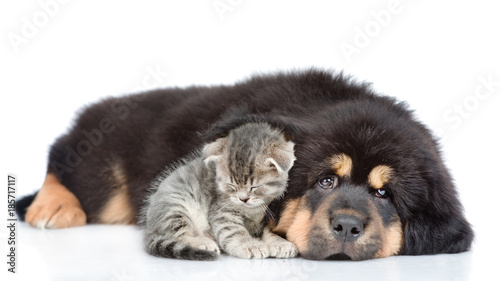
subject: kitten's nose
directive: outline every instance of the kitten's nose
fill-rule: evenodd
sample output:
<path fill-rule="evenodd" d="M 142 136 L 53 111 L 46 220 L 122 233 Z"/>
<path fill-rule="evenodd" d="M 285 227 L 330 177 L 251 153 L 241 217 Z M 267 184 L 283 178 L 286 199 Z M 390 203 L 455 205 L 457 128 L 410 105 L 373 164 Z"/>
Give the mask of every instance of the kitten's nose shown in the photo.
<path fill-rule="evenodd" d="M 239 197 L 239 200 L 245 203 L 248 203 L 246 202 L 250 199 L 247 197 Z"/>

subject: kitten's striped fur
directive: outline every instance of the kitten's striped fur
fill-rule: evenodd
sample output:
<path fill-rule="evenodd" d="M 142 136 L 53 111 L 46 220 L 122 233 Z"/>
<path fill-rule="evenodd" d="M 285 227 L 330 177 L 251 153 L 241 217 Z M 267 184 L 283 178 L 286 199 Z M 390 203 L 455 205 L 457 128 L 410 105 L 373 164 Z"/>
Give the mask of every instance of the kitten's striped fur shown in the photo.
<path fill-rule="evenodd" d="M 281 132 L 272 128 L 266 123 L 249 123 L 232 130 L 227 136 L 207 145 L 201 150 L 188 157 L 173 169 L 165 170 L 152 185 L 153 192 L 149 198 L 142 214 L 142 221 L 146 250 L 152 255 L 183 259 L 200 260 L 215 260 L 221 250 L 231 255 L 243 258 L 288 257 L 296 256 L 298 252 L 293 244 L 270 232 L 262 223 L 269 202 L 285 193 L 288 177 L 288 173 L 294 162 L 293 143 L 285 140 Z"/>

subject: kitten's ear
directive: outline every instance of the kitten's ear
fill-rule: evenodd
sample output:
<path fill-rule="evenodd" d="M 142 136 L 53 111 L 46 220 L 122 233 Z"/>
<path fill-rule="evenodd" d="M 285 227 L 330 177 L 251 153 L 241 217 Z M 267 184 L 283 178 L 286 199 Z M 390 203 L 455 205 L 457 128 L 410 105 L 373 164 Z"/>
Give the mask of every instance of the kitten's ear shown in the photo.
<path fill-rule="evenodd" d="M 203 151 L 203 156 L 204 162 L 207 166 L 210 162 L 216 161 L 219 157 L 221 157 L 223 150 L 227 142 L 227 138 L 220 138 L 215 141 L 204 146 Z"/>
<path fill-rule="evenodd" d="M 293 164 L 296 159 L 294 153 L 294 142 L 288 141 L 283 144 L 273 147 L 271 151 L 270 157 L 266 159 L 266 163 L 271 166 L 277 169 L 279 173 L 287 173 L 292 168 Z"/>

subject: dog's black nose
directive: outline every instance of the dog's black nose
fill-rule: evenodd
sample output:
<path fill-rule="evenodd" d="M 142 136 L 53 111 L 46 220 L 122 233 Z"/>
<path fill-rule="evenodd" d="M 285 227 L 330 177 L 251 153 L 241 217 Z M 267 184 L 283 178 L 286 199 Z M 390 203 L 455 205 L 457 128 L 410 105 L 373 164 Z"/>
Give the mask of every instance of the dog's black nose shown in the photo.
<path fill-rule="evenodd" d="M 332 229 L 334 234 L 346 240 L 354 240 L 363 235 L 363 223 L 361 219 L 354 216 L 348 215 L 344 215 L 340 214 L 335 216 L 332 220 Z"/>

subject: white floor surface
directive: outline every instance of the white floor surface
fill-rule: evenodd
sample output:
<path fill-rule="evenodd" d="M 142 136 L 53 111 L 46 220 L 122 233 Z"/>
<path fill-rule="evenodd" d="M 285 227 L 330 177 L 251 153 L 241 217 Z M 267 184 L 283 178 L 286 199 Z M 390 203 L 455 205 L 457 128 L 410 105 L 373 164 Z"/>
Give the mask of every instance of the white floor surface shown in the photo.
<path fill-rule="evenodd" d="M 59 230 L 39 230 L 20 222 L 17 234 L 19 240 L 17 273 L 14 280 L 96 280 L 119 281 L 163 280 L 338 280 L 498 280 L 493 265 L 493 259 L 487 258 L 489 247 L 481 248 L 476 245 L 475 249 L 469 252 L 458 254 L 427 256 L 400 256 L 359 262 L 345 261 L 311 261 L 300 258 L 282 259 L 246 260 L 222 255 L 218 261 L 199 262 L 168 259 L 149 256 L 141 248 L 141 232 L 137 226 L 91 225 Z"/>

